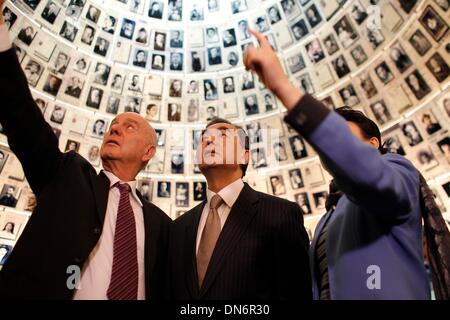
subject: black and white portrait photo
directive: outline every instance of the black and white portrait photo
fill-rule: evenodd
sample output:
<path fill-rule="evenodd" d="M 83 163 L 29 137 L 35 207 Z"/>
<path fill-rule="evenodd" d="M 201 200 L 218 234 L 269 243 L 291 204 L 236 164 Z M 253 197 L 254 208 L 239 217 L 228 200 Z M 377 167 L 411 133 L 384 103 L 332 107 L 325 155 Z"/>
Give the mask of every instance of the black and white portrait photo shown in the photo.
<path fill-rule="evenodd" d="M 102 30 L 110 34 L 114 34 L 116 28 L 117 22 L 117 18 L 113 16 L 109 15 L 106 15 L 104 18 L 102 26 L 101 25 Z"/>
<path fill-rule="evenodd" d="M 222 36 L 223 41 L 223 45 L 226 49 L 228 47 L 235 46 L 237 43 L 236 38 L 235 31 L 232 27 L 231 29 L 224 30 Z"/>
<path fill-rule="evenodd" d="M 195 50 L 197 51 L 191 51 L 191 66 L 192 72 L 202 72 L 205 70 L 205 66 L 204 59 L 205 59 L 204 55 L 204 51 L 199 51 Z"/>
<path fill-rule="evenodd" d="M 110 86 L 112 91 L 114 91 L 118 93 L 121 93 L 123 88 L 124 82 L 124 77 L 119 73 L 115 73 L 112 78 L 111 84 Z"/>
<path fill-rule="evenodd" d="M 175 202 L 176 206 L 181 207 L 188 207 L 189 205 L 189 183 L 185 182 L 177 182 L 175 186 Z"/>
<path fill-rule="evenodd" d="M 130 40 L 134 37 L 133 36 L 135 28 L 135 21 L 129 19 L 123 18 L 122 25 L 120 33 L 120 36 Z"/>
<path fill-rule="evenodd" d="M 168 121 L 181 121 L 181 105 L 177 103 L 169 103 L 168 106 Z"/>
<path fill-rule="evenodd" d="M 424 128 L 428 135 L 431 135 L 437 132 L 442 128 L 440 124 L 431 110 L 425 112 L 421 115 L 420 119 Z"/>
<path fill-rule="evenodd" d="M 300 169 L 296 168 L 296 169 L 289 170 L 289 173 L 290 181 L 292 189 L 299 189 L 304 187 L 304 184 L 302 175 Z"/>
<path fill-rule="evenodd" d="M 244 102 L 245 112 L 247 116 L 254 115 L 259 113 L 259 108 L 257 98 L 258 97 L 254 94 L 244 97 Z"/>
<path fill-rule="evenodd" d="M 441 83 L 445 81 L 448 77 L 450 73 L 450 69 L 448 65 L 441 55 L 437 52 L 435 52 L 426 63 L 427 67 L 439 83 Z"/>
<path fill-rule="evenodd" d="M 124 108 L 124 112 L 133 112 L 139 114 L 140 112 L 141 107 L 142 99 L 134 96 L 128 96 L 126 99 Z"/>
<path fill-rule="evenodd" d="M 172 30 L 170 33 L 170 47 L 173 48 L 183 48 L 183 37 L 184 31 L 180 30 Z"/>
<path fill-rule="evenodd" d="M 86 25 L 81 37 L 81 42 L 89 46 L 92 44 L 95 34 L 95 29 L 92 27 L 88 25 Z"/>
<path fill-rule="evenodd" d="M 355 48 L 350 51 L 351 54 L 357 66 L 359 66 L 368 60 L 368 57 L 361 45 L 357 45 Z"/>
<path fill-rule="evenodd" d="M 410 58 L 401 45 L 397 44 L 392 48 L 390 52 L 390 56 L 396 67 L 400 73 L 402 73 L 408 69 L 412 64 L 412 62 Z"/>
<path fill-rule="evenodd" d="M 142 93 L 143 85 L 142 87 L 143 81 L 144 79 L 141 80 L 140 76 L 138 74 L 134 74 L 131 78 L 131 80 L 128 86 L 128 90 L 133 92 L 136 93 Z"/>
<path fill-rule="evenodd" d="M 379 125 L 383 125 L 387 123 L 392 120 L 392 117 L 384 101 L 385 100 L 380 100 L 371 104 L 370 107 Z"/>
<path fill-rule="evenodd" d="M 83 82 L 80 77 L 76 76 L 73 76 L 68 79 L 68 84 L 64 92 L 66 94 L 70 96 L 78 99 L 80 97 L 83 87 Z"/>
<path fill-rule="evenodd" d="M 137 32 L 136 35 L 135 41 L 138 43 L 142 45 L 147 45 L 149 40 L 149 35 L 147 29 L 144 27 L 140 27 Z"/>
<path fill-rule="evenodd" d="M 402 127 L 402 131 L 409 145 L 412 147 L 417 145 L 423 141 L 423 139 L 421 135 L 413 121 L 409 121 L 400 126 Z"/>
<path fill-rule="evenodd" d="M 182 151 L 172 151 L 171 154 L 171 173 L 174 174 L 183 174 L 184 172 L 184 155 Z"/>
<path fill-rule="evenodd" d="M 276 161 L 279 162 L 285 161 L 289 158 L 288 157 L 286 149 L 284 142 L 275 142 L 273 145 L 273 153 Z"/>
<path fill-rule="evenodd" d="M 183 69 L 183 54 L 178 52 L 172 52 L 170 55 L 170 70 L 175 71 L 182 71 Z"/>
<path fill-rule="evenodd" d="M 305 48 L 309 57 L 311 62 L 316 64 L 325 58 L 325 54 L 323 50 L 319 40 L 315 39 L 307 44 L 306 44 Z"/>
<path fill-rule="evenodd" d="M 69 4 L 68 4 L 65 12 L 66 16 L 75 20 L 77 20 L 80 16 L 86 2 L 86 0 L 70 0 Z"/>
<path fill-rule="evenodd" d="M 247 2 L 246 0 L 232 0 L 231 3 L 231 9 L 233 14 L 235 14 L 246 11 L 248 9 Z"/>
<path fill-rule="evenodd" d="M 298 17 L 300 13 L 300 9 L 296 1 L 294 0 L 281 0 L 280 3 L 284 13 L 286 15 L 287 19 L 291 20 L 292 19 Z"/>
<path fill-rule="evenodd" d="M 206 199 L 206 193 L 207 187 L 206 182 L 197 181 L 193 183 L 193 193 L 194 201 L 202 201 Z"/>
<path fill-rule="evenodd" d="M 164 5 L 162 1 L 158 0 L 156 1 L 151 1 L 148 13 L 148 16 L 152 18 L 158 19 L 162 19 Z"/>
<path fill-rule="evenodd" d="M 155 70 L 163 71 L 165 67 L 165 56 L 161 54 L 153 54 L 152 57 L 151 67 L 154 71 Z"/>
<path fill-rule="evenodd" d="M 74 70 L 83 74 L 86 74 L 88 70 L 90 65 L 90 61 L 88 58 L 84 57 L 80 57 L 78 58 L 77 58 L 73 67 Z"/>
<path fill-rule="evenodd" d="M 9 154 L 4 150 L 0 150 L 0 172 L 2 171 L 4 167 L 9 156 Z"/>
<path fill-rule="evenodd" d="M 77 34 L 78 30 L 75 26 L 66 21 L 64 22 L 59 34 L 68 41 L 73 42 Z"/>
<path fill-rule="evenodd" d="M 432 46 L 430 42 L 425 36 L 422 32 L 421 30 L 417 29 L 412 35 L 409 40 L 410 43 L 420 56 L 424 56 L 431 48 Z"/>
<path fill-rule="evenodd" d="M 99 109 L 100 104 L 102 100 L 103 94 L 103 90 L 95 87 L 91 87 L 86 101 L 86 105 L 90 107 L 95 109 Z"/>
<path fill-rule="evenodd" d="M 49 23 L 53 25 L 61 9 L 54 1 L 50 0 L 51 1 L 48 1 L 46 6 L 42 12 L 41 15 L 41 17 Z"/>
<path fill-rule="evenodd" d="M 208 64 L 212 66 L 222 64 L 222 58 L 221 49 L 222 48 L 218 47 L 207 48 L 208 56 Z"/>
<path fill-rule="evenodd" d="M 25 44 L 29 46 L 32 42 L 36 34 L 36 33 L 35 29 L 31 26 L 28 25 L 28 26 L 23 27 L 18 34 L 17 37 L 20 40 Z"/>
<path fill-rule="evenodd" d="M 296 202 L 299 206 L 304 214 L 310 214 L 312 213 L 311 206 L 309 201 L 308 196 L 306 192 L 301 193 L 297 194 L 294 196 Z"/>
<path fill-rule="evenodd" d="M 430 88 L 418 70 L 414 70 L 405 80 L 411 90 L 417 99 L 420 100 L 426 96 L 427 94 L 431 92 Z"/>
<path fill-rule="evenodd" d="M 204 96 L 205 100 L 215 100 L 218 98 L 217 81 L 212 79 L 205 79 L 204 82 Z"/>
<path fill-rule="evenodd" d="M 404 150 L 404 148 L 400 141 L 399 137 L 396 135 L 395 135 L 385 139 L 384 146 L 385 149 L 390 153 L 395 153 L 403 156 L 406 154 Z"/>
<path fill-rule="evenodd" d="M 332 55 L 339 50 L 339 46 L 333 34 L 329 34 L 325 39 L 324 37 L 323 42 L 328 54 L 331 55 Z"/>
<path fill-rule="evenodd" d="M 360 101 L 352 84 L 350 84 L 338 91 L 341 97 L 344 104 L 345 105 L 350 107 L 354 107 L 356 105 L 360 103 Z"/>
<path fill-rule="evenodd" d="M 358 25 L 360 25 L 365 21 L 368 16 L 367 12 L 364 8 L 359 1 L 355 1 L 351 7 L 351 13 L 352 17 Z"/>
<path fill-rule="evenodd" d="M 137 188 L 142 196 L 146 201 L 152 201 L 153 189 L 153 184 L 151 180 L 146 178 L 142 179 L 139 179 L 137 184 Z"/>
<path fill-rule="evenodd" d="M 107 130 L 108 125 L 108 121 L 106 119 L 100 118 L 95 120 L 92 126 L 91 133 L 92 136 L 98 138 L 102 138 Z"/>
<path fill-rule="evenodd" d="M 231 76 L 223 78 L 223 92 L 226 93 L 234 93 L 235 91 L 235 87 L 234 78 Z"/>
<path fill-rule="evenodd" d="M 255 88 L 255 83 L 253 74 L 250 72 L 246 72 L 242 74 L 241 84 L 242 82 L 241 89 L 243 90 L 247 90 Z"/>
<path fill-rule="evenodd" d="M 158 183 L 158 188 L 157 193 L 158 197 L 166 198 L 170 198 L 171 194 L 171 186 L 170 182 L 165 181 L 161 181 L 159 182 Z"/>
<path fill-rule="evenodd" d="M 37 7 L 40 4 L 41 0 L 24 0 L 23 2 L 31 9 L 34 11 Z"/>
<path fill-rule="evenodd" d="M 204 19 L 203 6 L 198 3 L 193 3 L 191 8 L 190 15 L 190 21 L 201 21 Z"/>
<path fill-rule="evenodd" d="M 344 48 L 348 48 L 353 44 L 354 44 L 358 37 L 358 34 L 348 19 L 347 16 L 345 16 L 339 20 L 333 27 L 336 32 L 338 36 L 338 38 Z"/>
<path fill-rule="evenodd" d="M 52 64 L 49 69 L 53 72 L 55 73 L 59 73 L 64 74 L 70 61 L 69 54 L 64 52 L 60 51 L 56 56 Z"/>
<path fill-rule="evenodd" d="M 339 78 L 341 78 L 345 76 L 350 73 L 350 69 L 343 55 L 340 55 L 339 57 L 332 61 L 333 66 Z"/>
<path fill-rule="evenodd" d="M 317 210 L 324 210 L 325 208 L 326 200 L 328 196 L 328 192 L 324 191 L 320 192 L 313 193 L 313 195 L 315 206 Z"/>
<path fill-rule="evenodd" d="M 169 92 L 169 96 L 172 97 L 181 97 L 182 95 L 182 80 L 178 79 L 173 79 L 171 80 L 170 81 Z"/>
<path fill-rule="evenodd" d="M 238 22 L 238 30 L 240 37 L 240 41 L 245 40 L 250 38 L 250 34 L 247 20 L 243 19 Z"/>
<path fill-rule="evenodd" d="M 287 58 L 287 65 L 291 74 L 294 74 L 306 68 L 306 65 L 303 57 L 301 53 L 299 53 Z"/>
<path fill-rule="evenodd" d="M 62 81 L 62 79 L 52 74 L 49 74 L 43 88 L 43 91 L 55 96 L 57 95 L 61 85 Z"/>
<path fill-rule="evenodd" d="M 12 26 L 13 26 L 17 19 L 17 15 L 10 9 L 7 7 L 6 6 L 3 10 L 4 23 L 8 28 L 10 30 Z"/>
<path fill-rule="evenodd" d="M 108 51 L 110 44 L 110 42 L 104 38 L 100 37 L 98 37 L 93 51 L 94 51 L 94 53 L 98 54 L 104 57 L 105 57 Z"/>
<path fill-rule="evenodd" d="M 89 7 L 86 13 L 86 19 L 96 24 L 98 21 L 101 13 L 100 9 L 92 5 L 89 5 Z"/>
<path fill-rule="evenodd" d="M 118 113 L 118 111 L 120 103 L 120 98 L 115 96 L 110 95 L 108 99 L 106 109 L 105 108 L 106 113 L 112 114 L 114 115 Z"/>
<path fill-rule="evenodd" d="M 384 84 L 388 84 L 390 82 L 394 79 L 394 76 L 391 70 L 387 64 L 386 62 L 382 62 L 375 68 L 375 72 L 380 81 Z"/>
<path fill-rule="evenodd" d="M 74 140 L 68 139 L 65 147 L 64 152 L 68 152 L 73 151 L 78 153 L 80 146 L 80 142 Z"/>
<path fill-rule="evenodd" d="M 50 119 L 53 122 L 58 124 L 62 124 L 64 120 L 66 113 L 66 108 L 63 107 L 56 104 L 51 114 Z"/>
<path fill-rule="evenodd" d="M 16 207 L 18 199 L 18 187 L 10 184 L 4 184 L 4 185 L 0 194 L 0 205 L 6 206 L 14 208 Z"/>
<path fill-rule="evenodd" d="M 30 86 L 35 87 L 37 84 L 43 72 L 43 68 L 41 64 L 34 60 L 30 60 L 26 65 L 24 68 L 24 73 Z"/>
<path fill-rule="evenodd" d="M 278 8 L 275 4 L 267 9 L 267 13 L 269 18 L 269 21 L 271 25 L 275 24 L 281 20 L 282 19 Z"/>
<path fill-rule="evenodd" d="M 250 123 L 246 125 L 246 127 L 249 139 L 249 143 L 252 144 L 256 144 L 262 141 L 262 133 L 261 126 L 259 122 L 250 122 Z"/>
<path fill-rule="evenodd" d="M 315 4 L 312 4 L 307 10 L 306 8 L 305 14 L 311 28 L 315 28 L 316 26 L 322 22 L 322 18 Z"/>
<path fill-rule="evenodd" d="M 111 69 L 111 67 L 103 63 L 99 62 L 98 62 L 95 68 L 93 80 L 94 83 L 102 85 L 106 85 L 108 81 Z"/>
<path fill-rule="evenodd" d="M 147 63 L 148 53 L 146 50 L 138 49 L 136 49 L 135 55 L 133 61 L 133 65 L 138 67 L 145 68 L 146 68 Z"/>
<path fill-rule="evenodd" d="M 301 19 L 295 23 L 291 26 L 292 33 L 294 36 L 295 40 L 300 40 L 304 37 L 309 33 L 308 27 L 307 27 L 305 22 L 304 19 Z"/>
<path fill-rule="evenodd" d="M 362 74 L 359 78 L 360 82 L 360 85 L 364 92 L 367 98 L 369 99 L 373 97 L 377 94 L 378 94 L 378 90 L 373 81 L 369 73 L 362 73 Z"/>
<path fill-rule="evenodd" d="M 296 135 L 291 137 L 290 136 L 289 140 L 293 155 L 296 160 L 304 158 L 307 156 L 307 153 L 305 144 L 303 140 L 299 135 Z"/>
<path fill-rule="evenodd" d="M 286 194 L 286 189 L 282 175 L 278 175 L 274 176 L 271 176 L 269 179 L 273 195 L 281 195 Z"/>
<path fill-rule="evenodd" d="M 267 167 L 267 163 L 265 151 L 263 148 L 258 148 L 251 150 L 251 160 L 253 168 L 256 169 L 264 167 Z"/>
<path fill-rule="evenodd" d="M 419 20 L 422 25 L 428 33 L 432 36 L 435 41 L 440 41 L 442 37 L 446 34 L 448 30 L 448 26 L 444 19 L 434 10 L 432 6 L 427 6 Z"/>
<path fill-rule="evenodd" d="M 154 50 L 163 51 L 165 50 L 166 44 L 166 33 L 162 32 L 155 32 L 154 38 L 154 42 L 153 44 Z"/>

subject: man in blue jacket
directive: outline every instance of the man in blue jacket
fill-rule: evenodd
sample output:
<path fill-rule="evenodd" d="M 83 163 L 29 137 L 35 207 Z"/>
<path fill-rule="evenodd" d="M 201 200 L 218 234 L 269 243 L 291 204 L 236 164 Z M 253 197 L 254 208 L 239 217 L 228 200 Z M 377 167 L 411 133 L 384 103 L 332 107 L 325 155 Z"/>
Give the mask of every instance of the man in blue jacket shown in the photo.
<path fill-rule="evenodd" d="M 374 135 L 368 135 L 364 127 L 372 121 L 348 107 L 340 111 L 344 118 L 333 112 L 309 95 L 305 95 L 290 83 L 269 43 L 263 35 L 252 32 L 259 42 L 259 48 L 248 48 L 243 61 L 247 69 L 257 72 L 261 80 L 281 101 L 289 111 L 285 120 L 311 144 L 319 155 L 324 166 L 334 178 L 334 183 L 343 195 L 334 204 L 318 224 L 311 246 L 310 261 L 313 280 L 314 299 L 430 299 L 430 290 L 424 265 L 421 229 L 421 217 L 419 199 L 419 173 L 407 159 L 395 154 L 382 155 L 380 151 L 381 139 L 375 124 Z"/>

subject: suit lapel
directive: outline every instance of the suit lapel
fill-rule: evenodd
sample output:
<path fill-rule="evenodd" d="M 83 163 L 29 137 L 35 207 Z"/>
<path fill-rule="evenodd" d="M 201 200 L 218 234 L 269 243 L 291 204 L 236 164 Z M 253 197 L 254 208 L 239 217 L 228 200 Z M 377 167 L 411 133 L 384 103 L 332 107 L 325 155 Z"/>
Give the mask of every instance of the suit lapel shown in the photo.
<path fill-rule="evenodd" d="M 145 255 L 144 259 L 145 263 L 146 293 L 147 298 L 150 298 L 149 293 L 151 292 L 150 283 L 150 278 L 153 274 L 153 270 L 155 265 L 156 259 L 159 234 L 161 230 L 160 226 L 157 224 L 160 219 L 152 219 L 154 213 L 153 212 L 150 205 L 144 200 L 142 196 L 138 190 L 135 191 L 137 195 L 143 205 L 143 213 L 145 233 L 145 240 L 144 249 Z"/>
<path fill-rule="evenodd" d="M 208 266 L 203 285 L 200 291 L 200 298 L 203 297 L 213 283 L 218 273 L 226 260 L 227 256 L 231 253 L 234 247 L 238 244 L 239 240 L 253 218 L 257 211 L 255 205 L 258 200 L 257 193 L 246 184 L 232 208 L 218 239 L 210 261 Z"/>
<path fill-rule="evenodd" d="M 200 220 L 206 201 L 204 201 L 194 209 L 194 213 L 191 220 L 189 224 L 186 225 L 185 240 L 184 246 L 185 246 L 183 261 L 187 267 L 186 278 L 187 286 L 189 289 L 192 298 L 196 298 L 199 294 L 198 279 L 196 263 L 196 247 L 197 233 L 198 227 Z"/>
<path fill-rule="evenodd" d="M 94 199 L 96 206 L 97 216 L 100 228 L 104 227 L 103 226 L 107 205 L 109 193 L 110 182 L 106 175 L 102 172 L 97 175 L 94 169 L 90 171 L 90 180 L 94 195 Z"/>

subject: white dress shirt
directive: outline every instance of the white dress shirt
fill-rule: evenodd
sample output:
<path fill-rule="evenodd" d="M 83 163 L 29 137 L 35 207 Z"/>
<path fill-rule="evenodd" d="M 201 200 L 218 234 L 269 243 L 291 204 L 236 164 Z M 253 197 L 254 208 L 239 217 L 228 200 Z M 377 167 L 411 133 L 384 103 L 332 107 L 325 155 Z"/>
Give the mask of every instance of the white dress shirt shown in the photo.
<path fill-rule="evenodd" d="M 106 212 L 101 236 L 96 246 L 91 253 L 83 268 L 80 285 L 80 289 L 75 292 L 73 300 L 107 300 L 107 291 L 111 280 L 113 260 L 113 247 L 116 222 L 120 197 L 120 192 L 118 188 L 112 186 L 121 179 L 109 172 L 103 171 L 110 181 L 110 188 Z M 126 182 L 131 186 L 130 201 L 134 213 L 136 224 L 137 249 L 138 267 L 138 292 L 137 296 L 138 300 L 145 300 L 145 266 L 144 262 L 145 252 L 145 233 L 142 203 L 136 193 L 136 181 Z"/>
<path fill-rule="evenodd" d="M 8 28 L 6 24 L 2 24 L 1 26 L 0 24 L 0 52 L 2 52 L 6 51 L 12 47 L 12 45 L 9 36 Z"/>
<path fill-rule="evenodd" d="M 221 224 L 221 231 L 227 219 L 232 207 L 236 201 L 244 186 L 242 179 L 238 179 L 221 190 L 217 193 L 223 200 L 225 202 L 217 209 Z M 208 189 L 207 192 L 207 202 L 202 212 L 197 232 L 196 252 L 198 252 L 199 245 L 202 233 L 205 226 L 208 215 L 210 208 L 210 204 L 212 197 L 217 194 Z"/>

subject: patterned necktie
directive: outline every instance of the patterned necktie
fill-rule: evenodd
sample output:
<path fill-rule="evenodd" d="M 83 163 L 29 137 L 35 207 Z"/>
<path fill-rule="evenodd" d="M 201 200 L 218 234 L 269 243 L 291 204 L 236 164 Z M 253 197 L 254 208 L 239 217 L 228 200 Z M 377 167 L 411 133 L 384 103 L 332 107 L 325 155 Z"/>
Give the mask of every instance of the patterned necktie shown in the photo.
<path fill-rule="evenodd" d="M 125 183 L 123 184 L 117 183 L 113 186 L 120 190 L 120 197 L 114 237 L 113 262 L 111 280 L 107 293 L 109 300 L 136 300 L 138 288 L 138 270 L 137 251 L 136 230 L 135 219 L 129 198 L 130 186 Z"/>
<path fill-rule="evenodd" d="M 197 256 L 197 268 L 199 288 L 201 288 L 203 283 L 204 278 L 207 270 L 210 259 L 214 250 L 216 243 L 221 231 L 221 224 L 218 212 L 217 210 L 223 202 L 223 199 L 218 195 L 214 195 L 210 202 L 210 209 L 203 232 L 201 238 L 199 245 Z"/>

